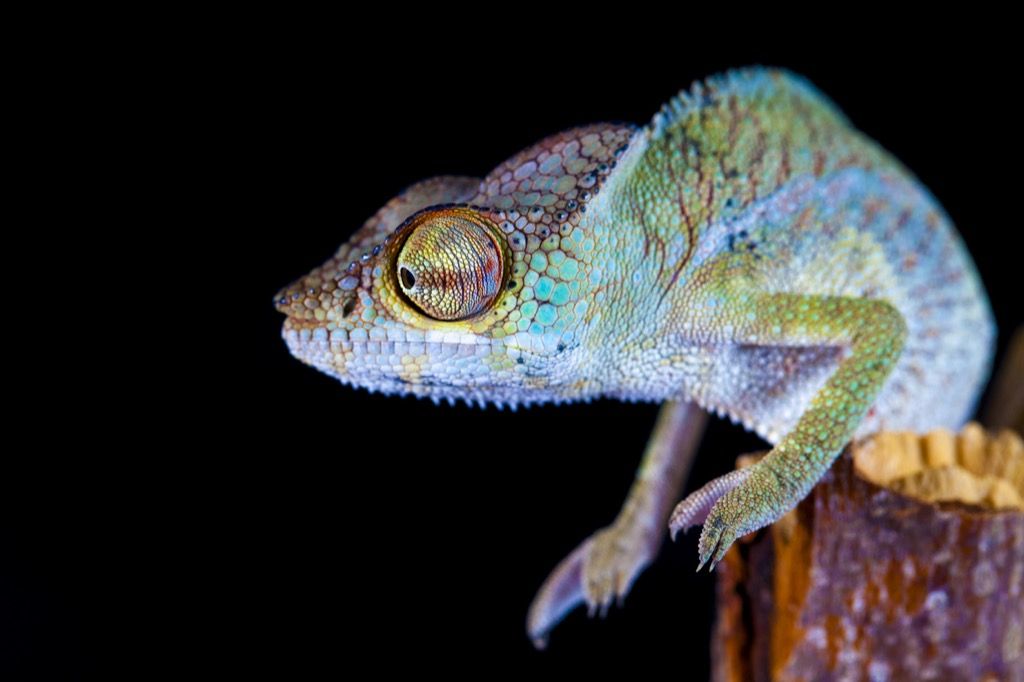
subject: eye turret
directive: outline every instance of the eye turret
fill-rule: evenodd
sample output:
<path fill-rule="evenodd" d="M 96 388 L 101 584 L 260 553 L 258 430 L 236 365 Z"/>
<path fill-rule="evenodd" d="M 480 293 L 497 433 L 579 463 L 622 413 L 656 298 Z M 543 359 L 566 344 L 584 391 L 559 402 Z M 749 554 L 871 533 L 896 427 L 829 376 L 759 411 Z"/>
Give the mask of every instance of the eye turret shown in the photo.
<path fill-rule="evenodd" d="M 394 262 L 394 272 L 400 292 L 422 313 L 437 320 L 454 321 L 472 317 L 489 309 L 501 291 L 506 277 L 505 258 L 496 228 L 475 212 L 465 209 L 441 209 L 424 214 L 412 223 Z"/>

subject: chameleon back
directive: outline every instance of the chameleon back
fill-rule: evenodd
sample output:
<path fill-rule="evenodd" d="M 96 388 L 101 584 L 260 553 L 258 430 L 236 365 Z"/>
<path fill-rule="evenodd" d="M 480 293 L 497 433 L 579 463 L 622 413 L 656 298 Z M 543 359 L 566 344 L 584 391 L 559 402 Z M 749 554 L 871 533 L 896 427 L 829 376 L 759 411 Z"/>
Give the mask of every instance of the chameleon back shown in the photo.
<path fill-rule="evenodd" d="M 627 180 L 613 199 L 612 220 L 595 227 L 596 232 L 637 225 L 632 258 L 617 254 L 640 277 L 625 293 L 621 308 L 640 312 L 639 318 L 618 328 L 644 330 L 638 337 L 665 339 L 636 358 L 638 366 L 659 362 L 660 370 L 633 373 L 641 379 L 626 392 L 640 398 L 656 393 L 690 398 L 749 427 L 774 443 L 792 427 L 845 354 L 840 348 L 792 339 L 791 345 L 730 344 L 720 341 L 720 330 L 700 329 L 701 316 L 689 309 L 709 280 L 727 280 L 764 293 L 789 293 L 889 300 L 900 312 L 909 328 L 902 355 L 857 432 L 863 434 L 885 427 L 921 431 L 940 426 L 956 428 L 970 416 L 989 372 L 995 337 L 994 319 L 973 263 L 951 221 L 934 198 L 905 167 L 853 127 L 834 105 L 802 78 L 780 71 L 750 70 L 712 78 L 667 105 L 644 133 L 647 137 Z M 661 386 L 654 389 L 643 377 L 656 377 Z M 723 305 L 735 293 L 722 291 Z"/>

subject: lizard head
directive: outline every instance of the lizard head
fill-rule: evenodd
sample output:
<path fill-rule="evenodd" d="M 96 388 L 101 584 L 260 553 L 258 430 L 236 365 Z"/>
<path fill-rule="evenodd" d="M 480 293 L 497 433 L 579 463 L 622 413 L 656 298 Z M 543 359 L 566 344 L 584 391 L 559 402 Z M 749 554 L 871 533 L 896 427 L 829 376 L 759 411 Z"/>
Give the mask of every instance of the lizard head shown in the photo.
<path fill-rule="evenodd" d="M 480 403 L 514 404 L 587 398 L 601 393 L 600 375 L 607 367 L 599 312 L 615 268 L 595 260 L 599 241 L 608 241 L 605 253 L 613 252 L 614 229 L 595 230 L 596 217 L 606 213 L 598 203 L 609 193 L 602 189 L 635 133 L 632 126 L 601 124 L 559 133 L 514 156 L 485 178 L 441 177 L 420 182 L 385 204 L 330 260 L 276 294 L 275 303 L 286 316 L 282 335 L 296 358 L 348 384 L 378 391 Z"/>
<path fill-rule="evenodd" d="M 569 317 L 578 309 L 577 261 L 541 248 L 539 239 L 530 239 L 534 253 L 528 253 L 527 236 L 513 226 L 509 212 L 462 203 L 424 203 L 468 197 L 479 187 L 479 180 L 443 178 L 416 185 L 385 206 L 333 258 L 276 294 L 275 304 L 286 316 L 282 334 L 291 353 L 302 361 L 346 383 L 376 391 L 480 403 L 515 404 L 574 397 L 580 388 L 572 352 L 575 338 Z M 547 257 L 563 268 L 565 277 L 556 282 Z"/>

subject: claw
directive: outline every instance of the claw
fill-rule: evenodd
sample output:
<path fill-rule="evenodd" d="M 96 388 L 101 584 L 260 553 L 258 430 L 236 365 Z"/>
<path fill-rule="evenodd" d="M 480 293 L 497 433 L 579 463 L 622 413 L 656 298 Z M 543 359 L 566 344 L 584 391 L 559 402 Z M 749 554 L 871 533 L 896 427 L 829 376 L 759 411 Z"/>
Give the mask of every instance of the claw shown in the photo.
<path fill-rule="evenodd" d="M 715 547 L 702 562 L 702 565 L 707 564 L 709 573 L 713 572 L 717 564 L 721 558 L 716 550 L 721 545 L 716 543 Z"/>
<path fill-rule="evenodd" d="M 738 536 L 737 529 L 734 523 L 724 518 L 720 503 L 716 503 L 704 524 L 698 546 L 698 550 L 700 561 L 698 572 L 705 564 L 709 565 L 709 572 L 713 571 L 716 565 L 723 559 L 729 548 Z"/>
<path fill-rule="evenodd" d="M 701 540 L 698 547 L 699 557 L 699 564 L 697 570 L 698 573 L 713 557 L 715 545 L 717 544 L 717 539 L 711 539 L 706 526 L 701 536 Z M 713 561 L 708 571 L 713 570 Z"/>
<path fill-rule="evenodd" d="M 676 506 L 670 518 L 669 525 L 670 534 L 674 542 L 679 531 L 686 532 L 689 528 L 699 525 L 704 524 L 717 501 L 731 490 L 743 483 L 751 473 L 751 468 L 745 468 L 736 470 L 713 480 L 688 496 Z"/>
<path fill-rule="evenodd" d="M 720 499 L 713 507 L 704 524 L 698 546 L 700 562 L 697 571 L 707 563 L 711 572 L 720 563 L 734 542 L 749 529 L 745 524 L 746 522 L 741 513 L 738 517 L 735 512 L 738 507 L 735 500 Z"/>

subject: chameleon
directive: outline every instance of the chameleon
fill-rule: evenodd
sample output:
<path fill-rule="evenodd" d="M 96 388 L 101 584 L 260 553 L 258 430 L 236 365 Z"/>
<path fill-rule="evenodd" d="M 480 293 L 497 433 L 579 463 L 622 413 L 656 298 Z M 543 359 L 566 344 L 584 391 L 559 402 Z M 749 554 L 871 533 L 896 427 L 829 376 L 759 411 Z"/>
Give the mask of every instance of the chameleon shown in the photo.
<path fill-rule="evenodd" d="M 530 607 L 526 630 L 539 647 L 566 613 L 585 602 L 591 615 L 621 600 L 658 551 L 665 535 L 701 524 L 698 568 L 715 565 L 737 538 L 773 523 L 805 497 L 850 440 L 884 428 L 924 432 L 935 427 L 958 428 L 970 416 L 990 371 L 996 329 L 984 287 L 959 234 L 935 197 L 893 156 L 853 126 L 837 106 L 806 79 L 783 68 L 749 67 L 712 76 L 673 97 L 644 127 L 623 122 L 586 125 L 555 134 L 512 156 L 485 177 L 439 176 L 413 184 L 384 205 L 329 260 L 276 294 L 286 348 L 299 360 L 350 385 L 384 393 L 506 407 L 608 398 L 662 403 L 628 498 L 613 523 L 588 537 L 554 569 Z M 762 460 L 709 482 L 676 504 L 709 412 L 730 419 L 766 440 L 772 447 Z"/>

